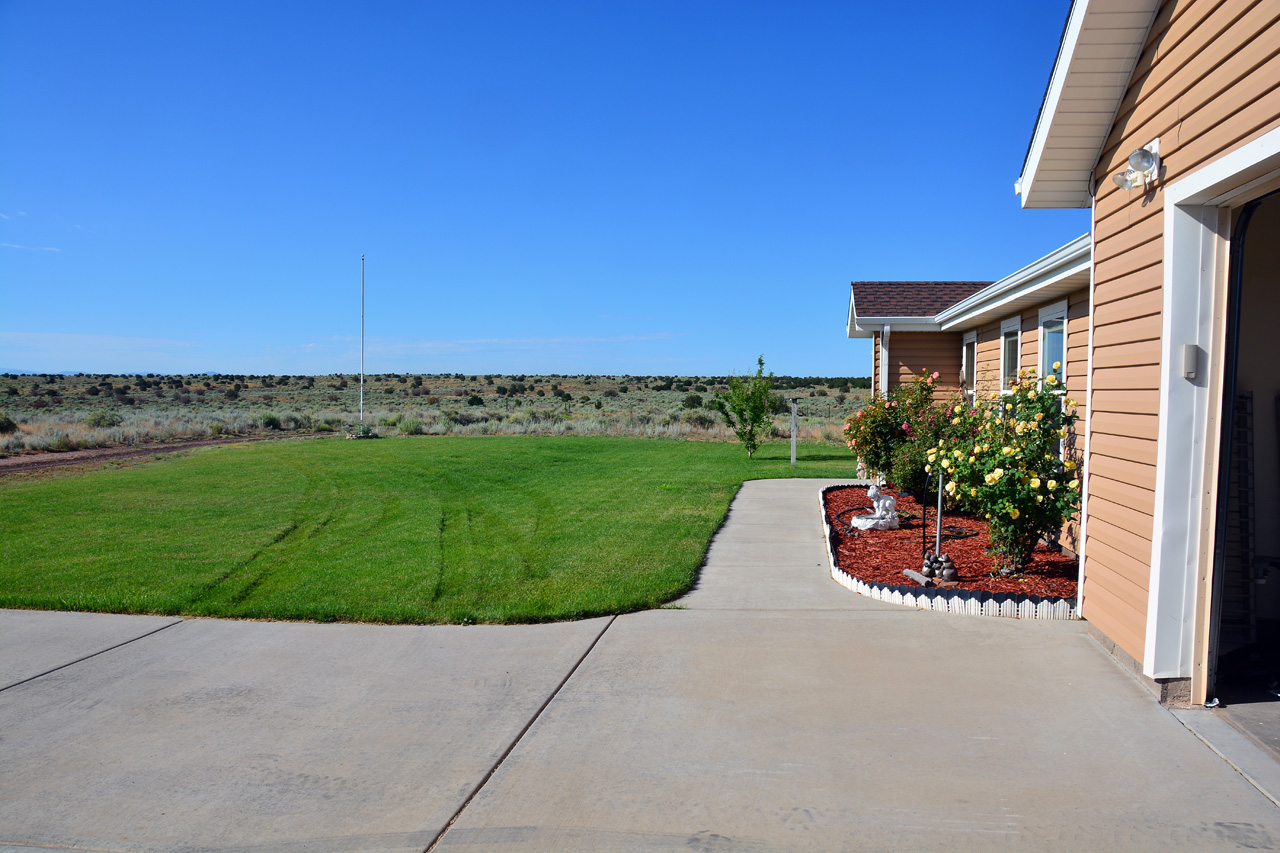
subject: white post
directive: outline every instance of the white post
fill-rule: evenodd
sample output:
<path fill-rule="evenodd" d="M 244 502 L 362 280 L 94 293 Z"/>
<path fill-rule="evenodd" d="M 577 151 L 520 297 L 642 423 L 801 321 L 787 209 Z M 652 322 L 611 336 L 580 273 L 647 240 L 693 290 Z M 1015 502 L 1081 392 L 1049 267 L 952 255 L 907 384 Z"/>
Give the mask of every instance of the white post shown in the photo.
<path fill-rule="evenodd" d="M 360 325 L 361 337 L 360 374 L 360 422 L 362 427 L 361 434 L 363 434 L 363 397 L 364 375 L 364 275 L 365 257 L 362 252 L 361 261 L 361 321 Z"/>
<path fill-rule="evenodd" d="M 797 433 L 797 403 L 795 399 L 790 399 L 791 415 L 791 457 L 790 462 L 793 469 L 796 465 Z"/>

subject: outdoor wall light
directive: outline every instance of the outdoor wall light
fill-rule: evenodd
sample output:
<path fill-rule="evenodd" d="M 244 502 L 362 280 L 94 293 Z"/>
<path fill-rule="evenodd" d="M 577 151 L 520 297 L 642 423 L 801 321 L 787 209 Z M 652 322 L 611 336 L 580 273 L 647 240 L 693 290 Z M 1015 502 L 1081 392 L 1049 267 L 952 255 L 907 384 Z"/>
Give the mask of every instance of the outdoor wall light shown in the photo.
<path fill-rule="evenodd" d="M 1160 165 L 1159 146 L 1158 139 L 1147 145 L 1132 152 L 1128 159 L 1128 168 L 1123 172 L 1113 175 L 1113 182 L 1122 189 L 1129 190 L 1139 186 L 1146 187 L 1148 181 L 1153 181 L 1158 174 Z"/>

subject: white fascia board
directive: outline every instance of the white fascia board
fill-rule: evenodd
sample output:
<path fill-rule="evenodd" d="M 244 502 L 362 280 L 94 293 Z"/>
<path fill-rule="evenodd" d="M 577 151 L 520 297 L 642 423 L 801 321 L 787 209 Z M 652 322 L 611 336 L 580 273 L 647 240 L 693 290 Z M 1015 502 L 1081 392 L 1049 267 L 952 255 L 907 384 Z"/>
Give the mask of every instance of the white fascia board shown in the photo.
<path fill-rule="evenodd" d="M 885 325 L 892 325 L 893 330 L 899 332 L 938 332 L 942 330 L 933 317 L 856 317 L 852 325 L 851 336 L 853 331 L 868 333 L 881 331 Z M 855 335 L 861 337 L 866 335 Z"/>
<path fill-rule="evenodd" d="M 1089 272 L 1092 263 L 1091 234 L 1086 234 L 1062 247 L 939 313 L 935 319 L 942 331 L 948 331 L 972 322 L 979 316 L 999 309 L 1003 306 L 1048 288 L 1069 277 Z"/>
<path fill-rule="evenodd" d="M 1015 191 L 1023 208 L 1083 208 L 1092 206 L 1092 170 L 1113 123 L 1144 42 L 1160 6 L 1159 0 L 1074 0 L 1021 174 L 1015 182 Z M 1073 168 L 1074 180 L 1064 181 L 1059 163 L 1052 188 L 1037 186 L 1037 177 L 1046 152 L 1051 146 L 1051 136 L 1062 137 L 1080 129 L 1079 115 L 1069 125 L 1060 120 L 1059 110 L 1067 93 L 1075 111 L 1080 111 L 1082 93 L 1087 95 L 1090 111 L 1106 118 L 1106 124 L 1092 122 L 1093 130 L 1084 137 L 1084 142 L 1067 146 L 1078 155 L 1092 154 L 1089 164 Z M 1075 65 L 1085 32 L 1085 42 L 1098 42 L 1099 33 L 1105 33 L 1127 48 L 1100 76 L 1122 82 L 1102 86 L 1096 61 Z M 1145 28 L 1138 24 L 1145 17 L 1147 22 Z"/>
<path fill-rule="evenodd" d="M 1075 53 L 1084 19 L 1090 4 L 1089 0 L 1075 0 L 1072 5 L 1048 87 L 1040 111 L 1023 171 L 1015 183 L 1015 193 L 1019 195 L 1021 206 L 1027 207 L 1029 193 L 1045 149 L 1051 124 L 1058 108 L 1066 82 L 1070 65 Z"/>

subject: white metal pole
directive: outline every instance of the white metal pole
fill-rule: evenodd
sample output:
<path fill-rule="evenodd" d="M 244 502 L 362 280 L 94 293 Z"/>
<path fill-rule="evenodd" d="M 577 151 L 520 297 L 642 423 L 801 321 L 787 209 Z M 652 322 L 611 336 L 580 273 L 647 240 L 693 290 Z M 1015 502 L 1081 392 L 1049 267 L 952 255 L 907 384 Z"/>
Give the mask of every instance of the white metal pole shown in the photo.
<path fill-rule="evenodd" d="M 364 275 L 365 257 L 362 252 L 361 261 L 361 322 L 360 326 L 361 338 L 360 375 L 360 421 L 362 428 L 364 423 L 363 416 L 363 397 L 364 375 Z M 363 435 L 363 428 L 361 431 Z"/>
<path fill-rule="evenodd" d="M 791 412 L 791 457 L 790 462 L 793 469 L 796 465 L 797 431 L 797 403 L 795 399 L 790 400 Z"/>

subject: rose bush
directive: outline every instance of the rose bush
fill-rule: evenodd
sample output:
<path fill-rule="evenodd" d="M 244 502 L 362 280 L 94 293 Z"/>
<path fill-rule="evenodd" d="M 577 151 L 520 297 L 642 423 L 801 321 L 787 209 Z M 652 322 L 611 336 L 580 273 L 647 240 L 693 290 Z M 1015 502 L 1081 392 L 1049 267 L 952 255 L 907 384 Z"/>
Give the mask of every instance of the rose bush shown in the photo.
<path fill-rule="evenodd" d="M 939 468 L 947 479 L 945 490 L 966 509 L 988 519 L 995 569 L 1006 574 L 1017 572 L 1026 564 L 1041 538 L 1056 538 L 1065 521 L 1079 509 L 1080 485 L 1076 460 L 1061 451 L 1063 441 L 1070 435 L 1076 419 L 1076 401 L 1064 397 L 1061 381 L 1051 374 L 1040 381 L 1033 371 L 1022 371 L 1008 391 L 971 405 L 955 404 L 950 408 L 949 434 L 935 442 L 927 456 L 928 471 Z"/>
<path fill-rule="evenodd" d="M 846 443 L 870 475 L 885 478 L 904 491 L 919 494 L 924 492 L 926 456 L 947 427 L 947 407 L 934 403 L 934 395 L 939 374 L 925 371 L 910 383 L 900 385 L 891 390 L 887 398 L 876 393 L 866 406 L 847 419 L 844 428 Z"/>

